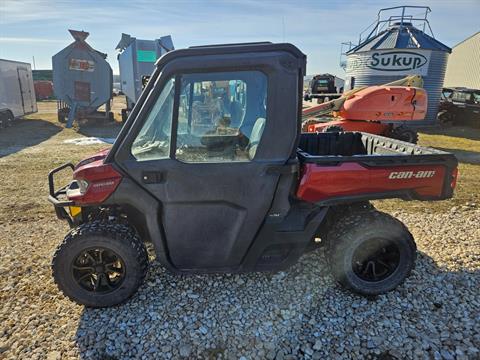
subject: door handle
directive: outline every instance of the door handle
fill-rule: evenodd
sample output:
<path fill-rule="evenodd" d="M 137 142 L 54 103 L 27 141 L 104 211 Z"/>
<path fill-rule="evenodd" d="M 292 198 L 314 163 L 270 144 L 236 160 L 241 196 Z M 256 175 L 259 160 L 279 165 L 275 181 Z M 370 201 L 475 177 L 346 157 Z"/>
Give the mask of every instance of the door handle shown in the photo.
<path fill-rule="evenodd" d="M 158 171 L 143 171 L 142 174 L 142 182 L 146 184 L 149 184 L 162 183 L 165 181 L 166 177 L 164 172 Z"/>
<path fill-rule="evenodd" d="M 298 163 L 289 163 L 291 164 L 277 165 L 271 165 L 267 167 L 266 173 L 270 175 L 285 175 L 292 174 L 296 172 L 298 172 L 299 167 Z"/>

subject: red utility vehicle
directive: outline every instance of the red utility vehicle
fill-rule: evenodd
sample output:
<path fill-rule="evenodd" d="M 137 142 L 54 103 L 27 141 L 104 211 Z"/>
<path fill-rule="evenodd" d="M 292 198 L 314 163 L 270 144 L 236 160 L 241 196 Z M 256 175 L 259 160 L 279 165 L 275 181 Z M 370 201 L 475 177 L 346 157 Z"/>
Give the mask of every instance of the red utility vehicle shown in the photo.
<path fill-rule="evenodd" d="M 364 295 L 376 295 L 392 290 L 406 279 L 415 264 L 416 248 L 412 235 L 402 223 L 389 215 L 375 210 L 367 200 L 390 198 L 410 200 L 443 200 L 452 196 L 457 174 L 457 162 L 453 154 L 361 132 L 300 134 L 303 80 L 307 57 L 291 44 L 254 43 L 197 47 L 169 52 L 158 61 L 156 70 L 112 147 L 75 165 L 68 163 L 49 173 L 50 197 L 58 217 L 67 220 L 73 228 L 56 251 L 52 265 L 54 279 L 64 294 L 80 304 L 99 307 L 121 303 L 135 293 L 145 277 L 148 259 L 144 241 L 152 242 L 158 261 L 171 271 L 181 273 L 276 271 L 294 264 L 305 252 L 324 246 L 334 278 L 349 289 Z M 73 168 L 73 182 L 59 189 L 54 188 L 54 174 L 66 168 Z M 205 88 L 215 88 L 228 85 L 228 92 L 200 91 Z M 192 126 L 204 118 L 207 110 L 210 115 L 204 127 Z"/>

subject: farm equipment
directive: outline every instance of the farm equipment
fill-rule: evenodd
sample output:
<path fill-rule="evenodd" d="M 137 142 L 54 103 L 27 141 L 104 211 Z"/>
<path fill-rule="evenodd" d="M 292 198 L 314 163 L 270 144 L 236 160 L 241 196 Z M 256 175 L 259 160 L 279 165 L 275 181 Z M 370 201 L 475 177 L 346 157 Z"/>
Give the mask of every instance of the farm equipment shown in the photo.
<path fill-rule="evenodd" d="M 121 92 L 126 95 L 126 108 L 121 110 L 122 121 L 126 121 L 129 113 L 139 98 L 141 93 L 154 69 L 156 60 L 161 57 L 165 53 L 174 49 L 173 43 L 170 35 L 161 37 L 154 40 L 141 40 L 124 33 L 123 32 L 121 38 L 115 49 L 119 51 L 118 58 L 121 82 Z"/>
<path fill-rule="evenodd" d="M 480 90 L 460 87 L 455 87 L 453 88 L 444 88 L 442 92 L 442 98 L 439 107 L 439 112 L 437 116 L 439 122 L 445 125 L 463 125 L 480 128 Z"/>
<path fill-rule="evenodd" d="M 54 92 L 57 99 L 57 106 L 58 122 L 67 123 L 67 127 L 71 127 L 75 119 L 90 118 L 113 120 L 113 114 L 110 110 L 110 102 L 112 97 L 113 75 L 112 70 L 106 59 L 107 55 L 92 48 L 86 41 L 90 33 L 82 31 L 68 30 L 75 41 L 52 57 L 53 78 Z M 98 111 L 98 107 L 105 105 L 105 111 Z"/>
<path fill-rule="evenodd" d="M 406 126 L 406 122 L 423 120 L 427 110 L 427 93 L 422 87 L 421 76 L 411 76 L 385 85 L 365 87 L 354 89 L 347 92 L 341 97 L 310 108 L 304 109 L 302 115 L 304 119 L 303 126 L 304 131 L 311 132 L 322 132 L 361 131 L 393 138 L 412 143 L 417 143 L 418 136 L 415 130 Z M 327 122 L 316 121 L 313 116 L 324 115 L 334 113 L 334 119 Z"/>
<path fill-rule="evenodd" d="M 317 103 L 322 103 L 326 101 L 340 97 L 343 92 L 344 86 L 344 80 L 333 75 L 329 74 L 320 74 L 313 77 L 309 84 L 308 89 L 304 95 L 304 101 L 310 101 L 317 98 Z"/>
<path fill-rule="evenodd" d="M 93 307 L 111 306 L 125 301 L 135 293 L 146 275 L 148 258 L 144 242 L 152 242 L 158 262 L 174 273 L 214 273 L 282 270 L 294 264 L 305 252 L 324 246 L 334 278 L 348 289 L 363 295 L 374 295 L 393 290 L 407 278 L 414 265 L 416 250 L 414 239 L 406 227 L 392 216 L 375 210 L 368 200 L 392 198 L 429 201 L 452 198 L 456 182 L 457 160 L 452 154 L 370 134 L 358 132 L 326 133 L 300 133 L 303 81 L 306 64 L 306 56 L 291 44 L 251 43 L 198 47 L 172 51 L 161 57 L 151 78 L 112 147 L 76 164 L 66 163 L 49 173 L 49 198 L 59 218 L 67 221 L 72 228 L 56 251 L 52 263 L 53 278 L 64 294 L 78 303 Z M 73 182 L 57 189 L 54 182 L 57 173 L 65 169 L 73 170 Z M 200 93 L 203 103 L 217 102 L 219 106 L 203 109 L 209 116 L 194 109 Z M 205 127 L 191 126 L 206 118 Z M 227 88 L 232 89 L 229 96 L 224 96 Z"/>

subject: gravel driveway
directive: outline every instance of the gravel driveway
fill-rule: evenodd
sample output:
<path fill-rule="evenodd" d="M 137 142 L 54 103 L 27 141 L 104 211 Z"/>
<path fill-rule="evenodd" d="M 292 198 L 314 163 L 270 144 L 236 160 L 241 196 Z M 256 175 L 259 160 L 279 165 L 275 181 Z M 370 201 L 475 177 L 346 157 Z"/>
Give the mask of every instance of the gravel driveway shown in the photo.
<path fill-rule="evenodd" d="M 180 276 L 167 273 L 158 263 L 153 262 L 145 284 L 134 298 L 125 305 L 103 310 L 86 309 L 72 304 L 60 295 L 52 282 L 48 263 L 49 257 L 65 228 L 63 224 L 53 221 L 34 223 L 30 227 L 40 229 L 35 240 L 31 234 L 20 247 L 13 242 L 1 248 L 2 302 L 0 317 L 1 350 L 6 358 L 53 359 L 76 357 L 87 359 L 174 358 L 294 359 L 299 358 L 365 358 L 400 359 L 404 358 L 467 359 L 480 358 L 480 253 L 480 210 L 474 205 L 457 209 L 447 214 L 395 214 L 409 226 L 417 240 L 419 253 L 416 269 L 406 283 L 394 292 L 368 300 L 345 292 L 335 285 L 325 265 L 323 250 L 307 255 L 295 266 L 286 272 L 267 274 Z M 2 237 L 13 239 L 25 236 L 25 229 L 16 222 L 2 224 Z"/>

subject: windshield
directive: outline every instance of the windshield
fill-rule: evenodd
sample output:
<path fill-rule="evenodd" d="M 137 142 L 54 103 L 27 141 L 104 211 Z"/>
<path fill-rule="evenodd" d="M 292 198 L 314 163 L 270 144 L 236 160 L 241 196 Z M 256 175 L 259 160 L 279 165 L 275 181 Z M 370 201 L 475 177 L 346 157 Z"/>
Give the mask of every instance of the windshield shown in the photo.
<path fill-rule="evenodd" d="M 165 158 L 169 156 L 171 126 L 173 110 L 174 96 L 174 78 L 171 78 L 164 87 L 148 116 L 141 130 L 133 143 L 131 151 L 136 158 L 141 158 L 147 160 L 151 158 Z"/>

